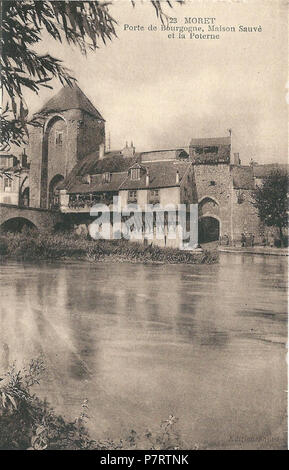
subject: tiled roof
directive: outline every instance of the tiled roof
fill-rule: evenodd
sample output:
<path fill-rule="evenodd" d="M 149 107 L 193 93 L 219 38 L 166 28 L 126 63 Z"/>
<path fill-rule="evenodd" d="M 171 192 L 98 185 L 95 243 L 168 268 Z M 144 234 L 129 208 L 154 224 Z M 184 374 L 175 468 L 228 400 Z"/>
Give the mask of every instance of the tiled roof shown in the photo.
<path fill-rule="evenodd" d="M 78 86 L 76 84 L 72 86 L 65 86 L 54 96 L 45 104 L 37 114 L 47 113 L 52 112 L 59 112 L 71 109 L 80 109 L 86 112 L 100 120 L 104 120 L 102 116 Z"/>
<path fill-rule="evenodd" d="M 90 175 L 91 180 L 90 184 L 84 182 L 79 178 L 71 184 L 68 190 L 68 194 L 73 194 L 77 193 L 80 194 L 98 192 L 117 192 L 121 184 L 124 180 L 127 175 L 127 172 L 122 172 L 118 173 L 111 173 L 110 180 L 109 182 L 105 182 L 103 178 L 103 174 Z"/>
<path fill-rule="evenodd" d="M 79 181 L 79 177 L 89 174 L 94 175 L 98 173 L 110 172 L 110 173 L 126 171 L 137 159 L 137 155 L 131 158 L 124 158 L 120 151 L 108 152 L 103 159 L 99 160 L 99 151 L 90 154 L 86 156 L 81 160 L 77 163 L 70 173 L 61 185 L 61 187 L 69 190 L 76 181 Z"/>
<path fill-rule="evenodd" d="M 279 164 L 275 163 L 277 164 L 268 164 L 254 165 L 252 166 L 253 170 L 254 177 L 257 178 L 263 178 L 267 176 L 272 172 L 278 170 L 282 172 L 283 173 L 289 173 L 289 165 L 285 164 Z"/>
<path fill-rule="evenodd" d="M 252 190 L 255 188 L 253 172 L 252 167 L 248 166 L 231 166 L 231 171 L 233 182 L 233 188 L 236 189 L 245 189 Z"/>
<path fill-rule="evenodd" d="M 147 162 L 142 164 L 147 170 L 149 174 L 149 186 L 146 185 L 146 173 L 142 173 L 139 180 L 132 180 L 129 173 L 121 185 L 119 190 L 132 189 L 138 189 L 157 188 L 179 186 L 179 183 L 176 182 L 176 176 L 177 170 L 179 174 L 180 183 L 184 175 L 191 165 L 192 164 L 187 162 L 173 161 L 165 161 L 161 162 Z"/>
<path fill-rule="evenodd" d="M 189 158 L 189 156 L 185 150 L 183 149 L 171 149 L 167 150 L 159 150 L 155 151 L 143 152 L 140 155 L 140 160 L 141 162 L 145 162 L 163 160 L 174 160 L 178 158 L 184 152 L 185 152 Z"/>
<path fill-rule="evenodd" d="M 206 138 L 192 138 L 190 142 L 190 147 L 199 146 L 211 146 L 230 145 L 231 143 L 231 137 L 229 136 L 230 137 L 226 137 Z"/>

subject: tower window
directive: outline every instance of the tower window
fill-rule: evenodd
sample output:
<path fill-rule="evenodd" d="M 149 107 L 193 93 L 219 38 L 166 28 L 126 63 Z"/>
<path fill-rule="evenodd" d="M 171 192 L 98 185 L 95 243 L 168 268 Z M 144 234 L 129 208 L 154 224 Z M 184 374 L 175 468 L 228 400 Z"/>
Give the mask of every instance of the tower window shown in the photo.
<path fill-rule="evenodd" d="M 55 141 L 56 145 L 62 146 L 63 142 L 63 132 L 61 132 L 57 131 L 55 137 Z"/>

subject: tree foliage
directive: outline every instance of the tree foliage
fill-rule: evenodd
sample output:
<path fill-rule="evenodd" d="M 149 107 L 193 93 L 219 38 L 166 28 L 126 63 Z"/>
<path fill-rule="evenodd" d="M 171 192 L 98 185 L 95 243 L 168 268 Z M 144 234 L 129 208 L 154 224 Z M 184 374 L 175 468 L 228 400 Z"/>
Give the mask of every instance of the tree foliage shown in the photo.
<path fill-rule="evenodd" d="M 273 226 L 279 228 L 280 237 L 282 242 L 282 229 L 288 225 L 288 202 L 289 180 L 288 175 L 278 170 L 273 172 L 265 178 L 262 185 L 258 187 L 253 193 L 253 205 L 258 209 L 259 217 L 264 224 L 269 227 Z"/>
<path fill-rule="evenodd" d="M 110 14 L 111 1 L 52 1 L 20 0 L 18 1 L 2 1 L 0 6 L 2 10 L 2 28 L 1 47 L 2 51 L 1 66 L 1 73 L 2 89 L 7 100 L 1 118 L 1 141 L 2 149 L 7 149 L 12 144 L 21 145 L 28 135 L 26 125 L 28 109 L 24 99 L 24 92 L 26 88 L 38 94 L 41 87 L 52 88 L 50 83 L 53 78 L 59 79 L 61 83 L 71 85 L 74 79 L 70 72 L 60 60 L 48 54 L 43 55 L 36 53 L 35 48 L 42 39 L 42 34 L 45 30 L 53 39 L 61 43 L 65 41 L 80 48 L 81 53 L 85 54 L 90 50 L 94 50 L 116 37 L 116 28 L 117 22 Z M 164 3 L 172 8 L 172 2 L 166 0 L 162 3 L 158 0 L 149 0 L 163 23 L 167 17 L 163 7 Z M 133 8 L 137 2 L 131 0 Z M 174 0 L 178 3 L 183 3 L 183 0 Z"/>

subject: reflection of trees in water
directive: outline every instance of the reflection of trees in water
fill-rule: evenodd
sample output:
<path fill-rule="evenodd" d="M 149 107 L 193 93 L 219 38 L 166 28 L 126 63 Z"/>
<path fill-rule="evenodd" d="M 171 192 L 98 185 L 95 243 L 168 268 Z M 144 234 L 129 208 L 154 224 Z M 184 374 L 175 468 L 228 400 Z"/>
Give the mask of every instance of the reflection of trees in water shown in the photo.
<path fill-rule="evenodd" d="M 219 265 L 212 266 L 183 266 L 184 272 L 179 273 L 181 281 L 177 288 L 178 298 L 175 323 L 176 321 L 177 332 L 184 342 L 192 343 L 201 346 L 210 346 L 220 348 L 225 347 L 229 341 L 229 334 L 223 330 L 220 320 L 220 311 L 221 299 L 223 294 L 219 287 L 217 280 L 221 269 Z"/>
<path fill-rule="evenodd" d="M 191 301 L 189 305 L 184 303 L 179 305 L 179 314 L 176 318 L 176 323 L 178 335 L 182 338 L 183 341 L 200 345 L 216 347 L 222 347 L 226 346 L 229 340 L 229 335 L 220 329 L 212 322 L 204 322 L 202 321 L 197 299 Z"/>
<path fill-rule="evenodd" d="M 94 315 L 92 312 L 82 311 L 78 312 L 74 309 L 69 316 L 69 323 L 73 348 L 68 354 L 66 366 L 70 377 L 79 380 L 88 379 L 99 368 L 99 358 L 98 353 L 99 351 L 101 338 L 95 325 L 98 321 L 97 316 L 97 310 Z"/>

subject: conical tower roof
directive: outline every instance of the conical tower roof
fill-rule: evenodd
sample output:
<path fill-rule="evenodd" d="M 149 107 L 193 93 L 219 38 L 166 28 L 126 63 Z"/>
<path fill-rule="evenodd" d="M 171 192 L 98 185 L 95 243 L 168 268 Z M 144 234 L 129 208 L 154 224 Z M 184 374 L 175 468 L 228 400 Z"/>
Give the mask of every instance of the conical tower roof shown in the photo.
<path fill-rule="evenodd" d="M 79 109 L 84 111 L 97 118 L 97 119 L 104 120 L 101 115 L 91 102 L 81 90 L 78 85 L 74 84 L 73 86 L 65 86 L 54 96 L 45 104 L 37 114 L 55 112 L 59 112 L 71 109 Z"/>

